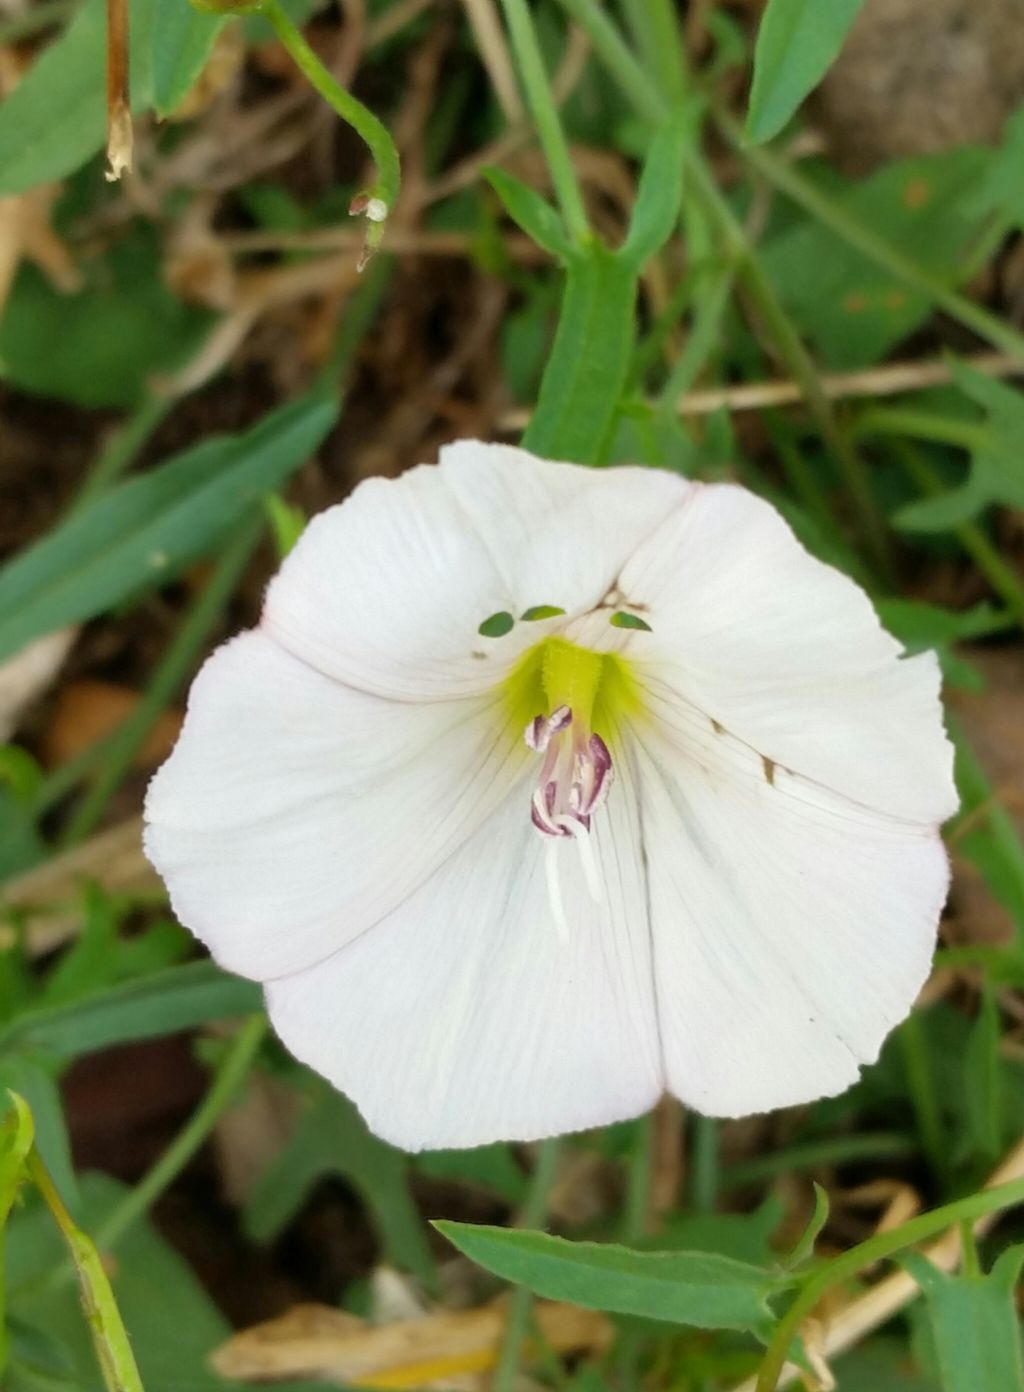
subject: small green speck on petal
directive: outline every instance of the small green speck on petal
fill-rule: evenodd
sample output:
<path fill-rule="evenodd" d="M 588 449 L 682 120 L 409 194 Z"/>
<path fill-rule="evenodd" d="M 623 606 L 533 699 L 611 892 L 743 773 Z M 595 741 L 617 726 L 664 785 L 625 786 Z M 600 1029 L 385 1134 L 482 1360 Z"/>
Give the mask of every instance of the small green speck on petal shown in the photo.
<path fill-rule="evenodd" d="M 561 607 L 550 605 L 532 606 L 524 612 L 521 617 L 523 621 L 537 621 L 564 615 L 566 611 Z"/>
<path fill-rule="evenodd" d="M 478 631 L 482 636 L 497 638 L 505 635 L 512 630 L 515 621 L 512 614 L 506 611 L 501 611 L 490 616 L 479 625 Z"/>
<path fill-rule="evenodd" d="M 648 631 L 652 631 L 650 625 L 644 620 L 638 616 L 624 611 L 618 611 L 609 618 L 611 625 L 620 628 Z"/>

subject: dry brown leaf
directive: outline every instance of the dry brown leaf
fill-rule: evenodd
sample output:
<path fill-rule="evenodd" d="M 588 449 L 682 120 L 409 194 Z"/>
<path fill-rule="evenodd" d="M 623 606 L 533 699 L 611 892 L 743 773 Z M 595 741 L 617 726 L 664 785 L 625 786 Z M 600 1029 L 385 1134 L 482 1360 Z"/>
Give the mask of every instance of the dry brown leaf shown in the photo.
<path fill-rule="evenodd" d="M 27 947 L 30 955 L 38 956 L 53 949 L 80 930 L 82 921 L 80 895 L 82 880 L 95 879 L 110 894 L 137 894 L 157 890 L 160 883 L 142 850 L 142 818 L 132 818 L 8 882 L 0 892 L 0 905 L 26 911 L 29 915 L 27 931 Z"/>
<path fill-rule="evenodd" d="M 50 220 L 51 211 L 61 187 L 55 184 L 44 184 L 20 194 L 0 198 L 0 310 L 5 303 L 21 260 L 26 259 L 35 263 L 49 278 L 57 289 L 66 293 L 74 292 L 81 284 L 80 274 L 66 245 L 53 230 Z"/>
<path fill-rule="evenodd" d="M 0 741 L 5 741 L 14 734 L 22 715 L 37 698 L 46 692 L 64 661 L 78 633 L 77 627 L 68 627 L 35 640 L 0 664 Z"/>
<path fill-rule="evenodd" d="M 91 679 L 69 682 L 60 689 L 54 714 L 43 740 L 43 757 L 46 765 L 53 767 L 79 755 L 110 733 L 136 710 L 143 694 L 133 689 L 104 681 Z M 167 710 L 159 717 L 134 761 L 134 767 L 141 769 L 152 768 L 168 756 L 181 729 L 182 717 L 179 711 Z"/>
<path fill-rule="evenodd" d="M 354 1386 L 382 1388 L 450 1388 L 467 1385 L 465 1379 L 489 1370 L 495 1363 L 505 1321 L 505 1300 L 475 1310 L 451 1313 L 443 1312 L 381 1326 L 372 1326 L 344 1312 L 316 1305 L 299 1305 L 281 1317 L 236 1334 L 214 1353 L 211 1363 L 222 1376 L 264 1382 L 288 1378 L 319 1377 Z M 557 1352 L 600 1352 L 609 1345 L 613 1331 L 605 1316 L 559 1303 L 538 1302 L 534 1313 L 545 1341 Z"/>

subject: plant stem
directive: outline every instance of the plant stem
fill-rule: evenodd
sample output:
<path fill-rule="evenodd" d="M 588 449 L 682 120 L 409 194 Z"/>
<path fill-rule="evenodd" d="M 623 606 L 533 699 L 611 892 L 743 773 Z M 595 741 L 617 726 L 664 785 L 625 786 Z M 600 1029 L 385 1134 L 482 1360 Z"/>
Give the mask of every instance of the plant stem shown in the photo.
<path fill-rule="evenodd" d="M 898 1039 L 903 1058 L 909 1093 L 917 1124 L 921 1144 L 934 1174 L 944 1180 L 948 1172 L 947 1153 L 941 1114 L 920 1013 L 915 1010 L 907 1018 L 898 1032 Z"/>
<path fill-rule="evenodd" d="M 965 297 L 898 250 L 839 203 L 821 192 L 767 145 L 753 145 L 746 142 L 741 126 L 729 114 L 719 110 L 716 117 L 720 130 L 742 158 L 771 184 L 860 253 L 906 285 L 928 297 L 930 301 L 987 342 L 1018 357 L 1024 358 L 1024 335 L 979 304 Z"/>
<path fill-rule="evenodd" d="M 189 672 L 247 563 L 263 530 L 263 517 L 248 517 L 224 550 L 211 576 L 161 660 L 139 705 L 115 732 L 106 748 L 106 758 L 94 782 L 75 811 L 59 840 L 62 850 L 78 843 L 94 829 L 112 796 L 129 770 L 139 748 Z"/>
<path fill-rule="evenodd" d="M 966 553 L 970 556 L 993 590 L 1000 598 L 1019 623 L 1024 624 L 1024 586 L 1017 572 L 1001 555 L 982 529 L 976 523 L 963 523 L 951 530 Z M 927 496 L 937 496 L 945 491 L 931 466 L 920 451 L 907 440 L 896 438 L 893 442 L 894 451 L 909 474 Z M 905 416 L 912 413 L 884 412 L 887 418 L 891 415 Z M 879 410 L 865 415 L 875 418 L 882 414 Z"/>
<path fill-rule="evenodd" d="M 711 1213 L 716 1209 L 719 1183 L 718 1123 L 716 1119 L 695 1113 L 691 1115 L 693 1135 L 691 1158 L 691 1171 L 689 1189 L 691 1206 L 696 1213 Z"/>
<path fill-rule="evenodd" d="M 722 319 L 730 303 L 737 268 L 732 264 L 725 264 L 718 269 L 703 295 L 693 319 L 686 343 L 657 397 L 657 405 L 664 410 L 677 410 L 680 399 L 691 389 L 704 367 L 717 342 Z"/>
<path fill-rule="evenodd" d="M 972 1222 L 987 1215 L 1024 1202 L 1024 1179 L 1018 1179 L 969 1196 L 917 1217 L 888 1232 L 877 1234 L 813 1271 L 800 1288 L 792 1304 L 777 1327 L 763 1361 L 756 1384 L 756 1392 L 774 1392 L 792 1344 L 803 1322 L 829 1288 L 855 1275 L 863 1269 L 934 1236 L 942 1230 L 962 1221 Z"/>
<path fill-rule="evenodd" d="M 728 1167 L 722 1173 L 721 1182 L 724 1189 L 730 1190 L 741 1186 L 759 1184 L 772 1179 L 781 1174 L 807 1170 L 826 1165 L 837 1165 L 856 1160 L 886 1160 L 913 1156 L 917 1151 L 916 1141 L 898 1133 L 876 1133 L 835 1137 L 809 1142 Z"/>
<path fill-rule="evenodd" d="M 109 1392 L 143 1392 L 142 1382 L 114 1296 L 95 1243 L 74 1223 L 38 1153 L 33 1148 L 26 1160 L 27 1174 L 43 1198 L 68 1247 L 79 1281 L 84 1309 L 105 1384 Z"/>
<path fill-rule="evenodd" d="M 543 60 L 527 0 L 501 0 L 525 94 L 569 234 L 575 240 L 582 243 L 590 237 L 590 226 L 568 146 Z"/>
<path fill-rule="evenodd" d="M 924 411 L 892 407 L 870 407 L 859 414 L 854 427 L 856 434 L 874 434 L 904 436 L 917 440 L 925 440 L 971 451 L 987 449 L 991 442 L 991 435 L 985 426 L 975 421 L 940 416 Z"/>
<path fill-rule="evenodd" d="M 621 90 L 641 117 L 656 125 L 667 119 L 670 110 L 647 72 L 627 45 L 613 22 L 595 0 L 558 0 L 562 7 L 586 34 L 598 55 Z M 646 4 L 648 0 L 640 0 L 640 4 Z"/>
<path fill-rule="evenodd" d="M 635 1130 L 627 1166 L 627 1189 L 622 1222 L 622 1241 L 629 1245 L 635 1243 L 644 1236 L 647 1225 L 651 1188 L 653 1152 L 654 1113 L 650 1112 L 635 1123 Z"/>
<path fill-rule="evenodd" d="M 216 1069 L 210 1088 L 189 1120 L 152 1167 L 107 1218 L 97 1231 L 95 1241 L 102 1251 L 112 1249 L 126 1232 L 153 1204 L 183 1170 L 209 1137 L 217 1121 L 234 1100 L 249 1071 L 268 1028 L 266 1016 L 256 1015 L 250 1017 L 235 1036 Z"/>
<path fill-rule="evenodd" d="M 722 234 L 736 255 L 739 277 L 777 352 L 791 374 L 799 383 L 809 409 L 822 435 L 838 462 L 861 521 L 864 534 L 876 563 L 885 576 L 891 572 L 888 538 L 872 494 L 864 461 L 837 423 L 833 406 L 822 387 L 816 367 L 782 305 L 750 245 L 744 230 L 711 176 L 702 158 L 695 152 L 691 155 L 688 172 L 699 195 L 719 225 Z"/>
<path fill-rule="evenodd" d="M 512 1392 L 518 1375 L 520 1355 L 529 1319 L 532 1301 L 531 1293 L 526 1286 L 517 1286 L 511 1296 L 500 1352 L 493 1379 L 491 1392 Z M 529 1189 L 521 1216 L 521 1226 L 530 1229 L 542 1227 L 546 1215 L 548 1200 L 557 1169 L 561 1144 L 557 1137 L 541 1142 L 538 1148 L 536 1162 Z"/>
<path fill-rule="evenodd" d="M 278 0 L 264 0 L 259 11 L 266 16 L 279 40 L 289 53 L 302 73 L 345 123 L 352 127 L 366 144 L 377 168 L 378 182 L 370 191 L 371 196 L 380 199 L 389 213 L 394 208 L 400 185 L 400 165 L 398 153 L 390 133 L 379 119 L 340 84 L 324 66 Z"/>

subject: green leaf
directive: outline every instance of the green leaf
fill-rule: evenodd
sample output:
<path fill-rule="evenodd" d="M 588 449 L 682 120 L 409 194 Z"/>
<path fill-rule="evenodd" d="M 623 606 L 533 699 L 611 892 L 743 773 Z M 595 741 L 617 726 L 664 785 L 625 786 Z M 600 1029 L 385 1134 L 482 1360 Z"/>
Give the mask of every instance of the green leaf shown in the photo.
<path fill-rule="evenodd" d="M 246 434 L 209 439 L 150 472 L 119 485 L 73 515 L 0 572 L 0 660 L 41 634 L 95 615 L 142 588 L 164 578 L 208 550 L 243 511 L 309 459 L 335 420 L 337 403 L 315 393 L 270 414 Z"/>
<path fill-rule="evenodd" d="M 991 378 L 962 362 L 953 360 L 952 367 L 954 383 L 985 413 L 984 422 L 978 428 L 979 441 L 971 451 L 971 467 L 967 479 L 960 487 L 938 497 L 925 499 L 902 507 L 894 519 L 895 525 L 906 531 L 947 531 L 975 517 L 988 506 L 999 503 L 1018 508 L 1024 507 L 1024 462 L 1021 455 L 1020 442 L 1024 428 L 1024 394 L 1008 384 Z"/>
<path fill-rule="evenodd" d="M 162 268 L 163 253 L 155 231 L 137 226 L 106 251 L 78 258 L 83 288 L 71 294 L 58 290 L 37 267 L 24 262 L 14 283 L 0 323 L 0 376 L 32 394 L 57 397 L 87 408 L 129 408 L 139 404 L 154 374 L 175 370 L 195 348 L 213 317 L 181 302 L 164 283 Z"/>
<path fill-rule="evenodd" d="M 229 16 L 198 11 L 188 0 L 158 0 L 153 26 L 152 68 L 153 72 L 153 106 L 158 116 L 165 117 L 176 111 L 200 75 L 216 40 Z"/>
<path fill-rule="evenodd" d="M 559 260 L 564 260 L 572 254 L 572 248 L 559 215 L 534 189 L 500 168 L 488 166 L 481 171 L 501 200 L 510 216 L 532 241 Z"/>
<path fill-rule="evenodd" d="M 977 194 L 974 206 L 982 213 L 999 213 L 1015 228 L 1024 227 L 1024 183 L 1021 179 L 1021 169 L 1024 165 L 1024 107 L 1015 113 L 1007 123 L 1001 148 L 992 162 L 985 179 Z"/>
<path fill-rule="evenodd" d="M 876 608 L 884 626 L 898 638 L 910 652 L 917 652 L 948 643 L 985 637 L 1012 627 L 1016 622 L 1013 616 L 986 601 L 977 604 L 968 609 L 957 611 L 922 601 L 898 599 L 884 599 L 876 602 Z"/>
<path fill-rule="evenodd" d="M 634 318 L 637 279 L 634 268 L 596 241 L 583 254 L 575 255 L 568 262 L 566 283 L 557 333 L 540 388 L 538 404 L 523 438 L 523 446 L 544 457 L 590 464 L 599 463 L 610 439 L 626 380 L 635 331 Z"/>
<path fill-rule="evenodd" d="M 40 183 L 60 179 L 81 166 L 106 144 L 105 71 L 106 55 L 106 0 L 85 0 L 66 31 L 36 60 L 15 90 L 0 106 L 0 195 L 18 193 Z M 151 38 L 154 0 L 131 0 L 131 96 L 134 111 L 150 105 L 152 91 Z"/>
<path fill-rule="evenodd" d="M 250 1013 L 261 1008 L 261 998 L 258 986 L 227 974 L 209 960 L 174 967 L 111 988 L 65 1005 L 24 1012 L 0 1030 L 0 1050 L 12 1047 L 34 1048 L 70 1059 L 114 1044 L 172 1034 L 213 1020 Z"/>
<path fill-rule="evenodd" d="M 764 241 L 762 263 L 785 306 L 801 330 L 812 339 L 825 365 L 840 371 L 875 364 L 928 317 L 932 309 L 928 296 L 909 288 L 842 241 L 834 232 L 812 221 L 800 220 Z M 808 177 L 843 211 L 872 228 L 925 271 L 950 283 L 955 281 L 965 253 L 980 225 L 980 216 L 970 210 L 970 200 L 979 185 L 991 157 L 988 151 L 966 148 L 893 162 L 861 181 L 842 181 L 832 170 L 808 170 Z"/>
<path fill-rule="evenodd" d="M 639 1252 L 613 1244 L 575 1243 L 541 1233 L 439 1221 L 436 1226 L 464 1255 L 505 1280 L 523 1285 L 545 1298 L 567 1301 L 588 1308 L 703 1328 L 745 1330 L 764 1336 L 771 1327 L 772 1314 L 767 1301 L 790 1284 L 790 1278 L 724 1256 L 695 1252 Z"/>
<path fill-rule="evenodd" d="M 754 56 L 754 71 L 746 129 L 749 138 L 758 144 L 770 139 L 782 130 L 804 99 L 820 81 L 836 58 L 863 4 L 863 0 L 769 0 L 759 29 Z"/>
<path fill-rule="evenodd" d="M 927 1303 L 936 1358 L 943 1392 L 1024 1392 L 1024 1364 L 1021 1352 L 1021 1335 L 1013 1293 L 1024 1259 L 1024 1245 L 1003 1252 L 989 1276 L 944 1274 L 919 1253 L 905 1253 L 900 1260 L 921 1287 Z"/>
<path fill-rule="evenodd" d="M 326 1175 L 342 1176 L 360 1193 L 372 1215 L 388 1261 L 416 1275 L 429 1288 L 435 1287 L 435 1270 L 422 1223 L 408 1190 L 409 1157 L 371 1134 L 353 1104 L 315 1076 L 308 1075 L 309 1102 L 285 1148 L 260 1177 L 247 1202 L 244 1218 L 247 1233 L 260 1243 L 274 1237 L 296 1213 L 315 1183 Z"/>
<path fill-rule="evenodd" d="M 659 251 L 674 230 L 679 214 L 683 188 L 685 147 L 693 117 L 690 112 L 680 112 L 655 134 L 641 174 L 637 197 L 625 242 L 617 254 L 639 274 L 648 260 Z"/>
<path fill-rule="evenodd" d="M 814 1181 L 815 1206 L 810 1220 L 806 1229 L 784 1262 L 788 1268 L 795 1268 L 813 1256 L 816 1242 L 828 1219 L 830 1206 L 828 1194 L 822 1186 Z"/>

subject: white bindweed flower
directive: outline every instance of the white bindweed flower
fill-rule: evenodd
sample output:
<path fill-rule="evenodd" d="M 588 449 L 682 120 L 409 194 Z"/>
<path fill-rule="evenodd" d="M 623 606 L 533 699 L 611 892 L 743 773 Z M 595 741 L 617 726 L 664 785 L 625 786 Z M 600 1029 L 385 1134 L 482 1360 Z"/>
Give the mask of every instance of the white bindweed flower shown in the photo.
<path fill-rule="evenodd" d="M 264 983 L 271 1019 L 287 1048 L 353 1097 L 375 1132 L 409 1149 L 534 1138 L 635 1116 L 667 1089 L 703 1113 L 738 1116 L 842 1091 L 907 1011 L 926 977 L 949 874 L 938 825 L 957 808 L 934 655 L 905 658 L 855 583 L 809 556 L 773 507 L 737 486 L 696 484 L 642 468 L 594 470 L 540 460 L 518 449 L 462 442 L 395 481 L 371 480 L 312 522 L 269 588 L 261 625 L 216 651 L 194 683 L 181 740 L 148 791 L 146 850 L 168 884 L 176 911 L 226 968 Z"/>

